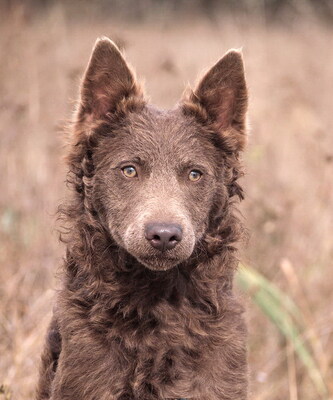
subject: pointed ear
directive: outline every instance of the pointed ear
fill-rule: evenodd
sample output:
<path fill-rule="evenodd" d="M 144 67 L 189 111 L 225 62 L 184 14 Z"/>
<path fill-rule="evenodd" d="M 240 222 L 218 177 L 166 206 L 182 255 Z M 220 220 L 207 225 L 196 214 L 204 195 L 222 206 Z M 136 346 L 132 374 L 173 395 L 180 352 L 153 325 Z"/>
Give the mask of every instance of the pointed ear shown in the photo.
<path fill-rule="evenodd" d="M 115 110 L 119 102 L 123 99 L 132 96 L 141 95 L 141 91 L 135 80 L 134 76 L 116 45 L 109 39 L 105 37 L 97 39 L 90 60 L 81 85 L 81 93 L 79 111 L 79 120 L 88 116 L 95 118 L 100 118 Z"/>
<path fill-rule="evenodd" d="M 211 125 L 212 129 L 222 136 L 232 149 L 238 151 L 243 150 L 246 140 L 246 122 L 247 100 L 248 98 L 241 52 L 236 50 L 230 50 L 206 73 L 190 96 L 189 101 L 185 103 L 184 107 L 192 114 L 200 114 L 200 119 L 205 118 Z"/>

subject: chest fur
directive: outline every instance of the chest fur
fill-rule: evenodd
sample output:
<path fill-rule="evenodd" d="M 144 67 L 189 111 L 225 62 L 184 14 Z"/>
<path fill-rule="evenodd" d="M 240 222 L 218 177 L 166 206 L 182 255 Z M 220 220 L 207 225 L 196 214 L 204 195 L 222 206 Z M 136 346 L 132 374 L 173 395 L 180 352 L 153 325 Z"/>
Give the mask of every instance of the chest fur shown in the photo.
<path fill-rule="evenodd" d="M 175 306 L 166 301 L 158 303 L 144 313 L 140 313 L 138 309 L 127 310 L 125 306 L 120 305 L 109 307 L 98 302 L 91 307 L 74 307 L 72 299 L 66 306 L 71 306 L 62 322 L 63 348 L 62 356 L 65 365 L 74 365 L 78 367 L 67 371 L 67 376 L 74 374 L 71 381 L 79 380 L 86 388 L 86 392 L 96 390 L 96 381 L 100 381 L 102 386 L 101 393 L 112 392 L 124 382 L 131 382 L 131 389 L 137 393 L 157 390 L 159 397 L 168 398 L 195 397 L 202 392 L 203 383 L 207 384 L 207 371 L 211 371 L 217 351 L 223 340 L 222 330 L 218 326 L 222 324 L 223 314 L 212 315 L 186 301 L 180 306 Z"/>

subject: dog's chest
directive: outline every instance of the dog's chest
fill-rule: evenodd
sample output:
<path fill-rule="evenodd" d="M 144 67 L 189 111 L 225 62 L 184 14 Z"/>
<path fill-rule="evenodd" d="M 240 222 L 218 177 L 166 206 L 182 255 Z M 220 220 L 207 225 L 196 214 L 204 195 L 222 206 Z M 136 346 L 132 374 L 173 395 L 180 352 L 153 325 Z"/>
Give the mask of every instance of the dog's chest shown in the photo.
<path fill-rule="evenodd" d="M 144 390 L 154 390 L 162 399 L 201 398 L 207 385 L 207 372 L 213 367 L 212 362 L 216 348 L 216 341 L 211 337 L 211 332 L 217 328 L 217 322 L 215 317 L 210 316 L 188 306 L 177 308 L 165 303 L 154 309 L 147 310 L 146 314 L 129 313 L 125 316 L 115 315 L 103 308 L 103 312 L 90 312 L 87 319 L 81 321 L 80 328 L 76 324 L 71 330 L 72 319 L 66 327 L 69 331 L 79 330 L 70 344 L 71 352 L 76 362 L 85 366 L 84 374 L 87 378 L 84 383 L 87 391 L 95 389 L 96 378 L 90 380 L 89 376 L 103 378 L 104 388 L 101 388 L 101 396 L 103 392 L 113 393 L 114 389 L 124 384 L 124 391 L 128 383 L 137 394 L 139 398 L 145 398 Z"/>
<path fill-rule="evenodd" d="M 148 383 L 154 387 L 164 399 L 197 398 L 203 393 L 202 384 L 206 381 L 206 377 L 212 357 L 212 344 L 209 332 L 209 324 L 203 322 L 193 311 L 185 310 L 169 310 L 153 324 L 148 324 L 150 329 L 141 330 L 141 335 L 137 336 L 135 340 L 136 344 L 135 349 L 129 350 L 134 367 L 132 379 L 136 387 L 140 387 Z M 133 344 L 131 333 L 127 339 L 129 345 Z M 138 332 L 140 332 L 140 321 L 138 321 Z M 126 340 L 123 336 L 123 343 L 126 347 Z"/>

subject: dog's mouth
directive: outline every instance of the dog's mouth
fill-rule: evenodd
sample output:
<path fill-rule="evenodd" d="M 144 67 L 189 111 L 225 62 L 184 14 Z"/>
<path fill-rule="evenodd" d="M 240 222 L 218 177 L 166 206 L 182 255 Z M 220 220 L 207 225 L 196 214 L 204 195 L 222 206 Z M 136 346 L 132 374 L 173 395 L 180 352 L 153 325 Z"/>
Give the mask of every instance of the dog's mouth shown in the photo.
<path fill-rule="evenodd" d="M 138 260 L 146 267 L 151 270 L 160 271 L 165 271 L 170 269 L 176 266 L 185 260 L 180 259 L 177 257 L 173 257 L 166 251 L 167 252 L 162 252 L 153 256 L 145 256 L 137 257 Z"/>

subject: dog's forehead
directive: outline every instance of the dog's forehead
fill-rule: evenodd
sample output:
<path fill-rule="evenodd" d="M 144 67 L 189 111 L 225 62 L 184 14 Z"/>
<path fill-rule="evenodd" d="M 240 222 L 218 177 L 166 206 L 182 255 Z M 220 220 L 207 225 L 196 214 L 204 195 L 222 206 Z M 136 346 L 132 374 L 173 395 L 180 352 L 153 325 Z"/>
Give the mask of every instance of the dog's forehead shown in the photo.
<path fill-rule="evenodd" d="M 129 114 L 129 125 L 134 134 L 142 135 L 144 137 L 155 142 L 163 142 L 173 140 L 177 141 L 184 135 L 190 137 L 196 128 L 195 123 L 184 116 L 178 108 L 170 110 L 162 110 L 152 106 L 146 106 L 141 112 Z"/>
<path fill-rule="evenodd" d="M 146 153 L 146 157 L 151 159 L 157 156 L 161 159 L 166 157 L 176 159 L 181 157 L 184 162 L 202 158 L 209 158 L 210 154 L 214 160 L 216 153 L 216 149 L 211 139 L 196 122 L 194 118 L 188 117 L 183 114 L 180 108 L 176 108 L 171 110 L 161 110 L 152 106 L 148 106 L 141 113 L 134 113 L 129 116 L 129 123 L 128 127 L 130 135 L 129 134 L 128 150 L 138 152 Z"/>

